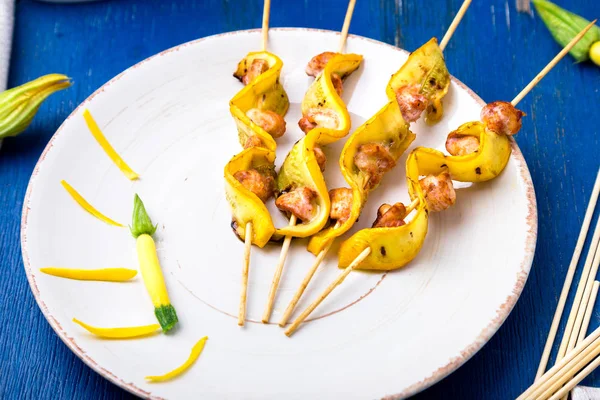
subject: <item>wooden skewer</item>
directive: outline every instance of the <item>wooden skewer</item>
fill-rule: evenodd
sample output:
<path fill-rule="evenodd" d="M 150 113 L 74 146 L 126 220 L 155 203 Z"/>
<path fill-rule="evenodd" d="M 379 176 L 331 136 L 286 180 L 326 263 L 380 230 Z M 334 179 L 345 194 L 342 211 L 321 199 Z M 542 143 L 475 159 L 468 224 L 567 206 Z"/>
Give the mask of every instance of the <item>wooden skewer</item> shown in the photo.
<path fill-rule="evenodd" d="M 324 250 L 320 252 L 313 266 L 303 281 L 301 286 L 288 306 L 280 322 L 280 326 L 284 326 L 295 307 L 306 287 L 331 246 L 330 243 Z M 275 279 L 277 279 L 277 287 L 285 261 L 291 240 L 291 237 L 286 236 L 280 257 L 279 263 L 273 283 L 266 310 L 263 316 L 262 322 L 267 323 L 269 319 L 273 305 L 274 297 L 277 289 L 276 285 L 274 292 Z M 348 6 L 341 33 L 339 52 L 342 53 L 346 42 L 356 0 L 350 0 Z M 293 224 L 290 218 L 290 225 L 295 225 L 295 219 Z"/>
<path fill-rule="evenodd" d="M 269 22 L 270 10 L 270 5 L 271 1 L 269 0 L 264 0 L 263 16 L 262 23 L 262 51 L 266 51 L 267 47 L 268 37 Z"/>
<path fill-rule="evenodd" d="M 450 26 L 446 32 L 439 46 L 443 52 L 456 29 L 467 10 L 472 0 L 465 0 L 454 18 Z"/>
<path fill-rule="evenodd" d="M 577 342 L 582 326 L 585 313 L 586 307 L 589 302 L 591 297 L 593 284 L 600 265 L 600 242 L 596 246 L 595 254 L 593 259 L 592 266 L 590 270 L 583 294 L 577 313 L 570 338 L 568 339 L 567 352 L 574 348 Z M 590 248 L 590 255 L 593 249 L 594 248 Z"/>
<path fill-rule="evenodd" d="M 538 380 L 517 398 L 517 400 L 534 399 L 539 399 L 539 395 L 550 387 L 566 373 L 579 363 L 591 353 L 596 352 L 600 353 L 600 326 L 574 349 L 565 355 L 563 359 L 559 361 Z"/>
<path fill-rule="evenodd" d="M 282 318 L 279 323 L 281 327 L 285 326 L 300 299 L 315 273 L 333 244 L 333 239 L 317 256 L 316 260 L 307 273 L 303 281 L 286 309 Z M 406 209 L 406 215 L 408 215 L 412 210 L 418 206 L 419 202 L 419 198 L 415 198 Z M 336 229 L 342 224 L 338 221 L 333 229 Z"/>
<path fill-rule="evenodd" d="M 581 253 L 583 249 L 589 228 L 600 192 L 600 168 L 599 170 L 596 179 L 584 218 L 580 232 L 570 264 L 567 273 L 551 326 L 540 361 L 536 375 L 536 380 L 543 375 L 546 369 L 549 358 L 563 313 L 571 286 L 577 267 Z"/>
<path fill-rule="evenodd" d="M 408 205 L 410 206 L 406 207 L 406 217 L 409 214 L 419 205 L 420 201 L 418 197 L 417 197 Z"/>
<path fill-rule="evenodd" d="M 557 361 L 562 359 L 566 355 L 570 338 L 574 331 L 575 323 L 579 308 L 582 303 L 583 296 L 588 278 L 589 278 L 592 267 L 594 257 L 600 242 L 600 219 L 596 225 L 584 267 L 580 279 L 575 296 L 567 322 L 556 358 Z M 579 335 L 575 332 L 575 336 Z"/>
<path fill-rule="evenodd" d="M 555 400 L 567 396 L 569 391 L 572 389 L 580 382 L 584 379 L 600 365 L 600 357 L 597 357 L 594 361 L 578 374 L 553 396 L 548 400 Z"/>
<path fill-rule="evenodd" d="M 580 344 L 584 339 L 587 333 L 593 312 L 595 303 L 598 293 L 600 286 L 600 281 L 594 281 L 592 289 L 592 292 L 586 307 L 586 310 L 582 326 L 577 340 L 577 344 Z"/>
<path fill-rule="evenodd" d="M 288 305 L 279 323 L 279 327 L 284 327 L 289 319 L 294 310 L 296 306 L 313 277 L 316 271 L 320 265 L 330 249 L 332 245 L 334 240 L 332 239 L 319 253 L 316 258 L 314 263 L 308 271 L 305 276 L 300 286 L 294 295 L 294 296 Z M 340 227 L 341 223 L 338 221 L 332 229 L 336 229 Z"/>
<path fill-rule="evenodd" d="M 592 361 L 597 356 L 600 354 L 600 347 L 596 346 L 584 355 L 580 360 L 569 367 L 566 367 L 561 371 L 556 374 L 551 384 L 549 382 L 547 389 L 540 394 L 535 395 L 534 399 L 539 400 L 545 400 L 551 397 L 556 398 L 560 397 L 558 390 L 567 382 L 579 371 Z M 567 396 L 565 391 L 564 398 L 568 397 Z"/>
<path fill-rule="evenodd" d="M 348 6 L 343 25 L 341 33 L 339 49 L 339 53 L 343 53 L 348 34 L 349 29 L 356 1 L 357 0 L 350 0 Z"/>
<path fill-rule="evenodd" d="M 238 316 L 238 326 L 244 326 L 245 320 L 247 300 L 248 277 L 251 251 L 253 227 L 251 222 L 246 223 L 245 238 L 245 244 L 242 277 L 242 283 Z M 270 0 L 264 0 L 262 27 L 262 50 L 266 51 L 268 39 L 269 16 L 270 10 Z"/>
<path fill-rule="evenodd" d="M 292 300 L 289 304 L 279 324 L 282 328 L 287 323 L 297 304 L 311 280 L 314 274 L 323 260 L 332 245 L 333 241 L 331 241 L 318 255 L 313 265 L 307 273 L 301 285 L 294 296 Z M 369 254 L 363 255 L 365 251 L 371 252 L 370 247 L 356 257 L 349 267 L 346 268 L 338 278 L 339 281 L 336 285 L 342 282 L 347 274 L 363 260 Z M 406 209 L 406 216 L 419 205 L 419 198 L 415 198 Z M 315 301 L 313 310 L 331 291 L 329 291 L 319 300 Z M 289 337 L 295 328 L 291 330 L 289 329 L 285 332 Z M 298 326 L 312 311 L 311 309 L 303 319 L 298 322 Z M 340 225 L 339 220 L 334 227 L 335 230 Z M 302 315 L 296 319 L 290 328 L 300 319 Z M 354 265 L 352 269 L 349 268 Z M 310 308 L 310 306 L 305 312 Z"/>
<path fill-rule="evenodd" d="M 245 234 L 245 244 L 243 265 L 242 276 L 242 283 L 240 301 L 238 317 L 238 326 L 244 326 L 246 312 L 248 280 L 250 259 L 251 251 L 253 227 L 252 222 L 248 222 L 246 225 Z"/>
<path fill-rule="evenodd" d="M 272 282 L 266 307 L 262 319 L 262 323 L 268 323 L 271 315 L 274 302 L 275 298 L 279 285 L 285 263 L 291 242 L 293 236 L 286 236 L 283 243 L 278 264 L 276 268 L 274 276 Z M 296 225 L 297 220 L 296 216 L 292 214 L 289 222 L 289 226 L 293 226 Z"/>
<path fill-rule="evenodd" d="M 345 268 L 343 272 L 337 277 L 335 281 L 330 284 L 321 295 L 302 312 L 285 331 L 285 333 L 288 337 L 292 335 L 298 327 L 321 303 L 338 285 L 342 283 L 349 273 L 357 267 L 371 252 L 371 248 L 368 247 L 362 251 L 349 266 Z"/>
<path fill-rule="evenodd" d="M 594 281 L 589 297 L 585 305 L 585 312 L 579 333 L 575 344 L 580 344 L 584 339 L 587 333 L 597 295 L 600 282 Z M 573 374 L 582 367 L 590 361 L 586 360 L 585 364 L 583 364 L 577 368 L 573 370 Z M 567 393 L 563 398 L 566 400 L 569 398 Z M 576 336 L 574 334 L 570 337 L 574 338 Z M 580 311 L 584 308 L 580 306 Z M 596 255 L 600 254 L 598 251 Z M 584 298 L 586 297 L 584 291 Z"/>
<path fill-rule="evenodd" d="M 594 20 L 588 25 L 579 33 L 559 52 L 530 83 L 512 100 L 511 104 L 515 106 L 528 94 L 530 90 L 538 84 L 543 78 L 577 43 L 587 32 L 590 29 L 596 24 L 597 20 Z"/>

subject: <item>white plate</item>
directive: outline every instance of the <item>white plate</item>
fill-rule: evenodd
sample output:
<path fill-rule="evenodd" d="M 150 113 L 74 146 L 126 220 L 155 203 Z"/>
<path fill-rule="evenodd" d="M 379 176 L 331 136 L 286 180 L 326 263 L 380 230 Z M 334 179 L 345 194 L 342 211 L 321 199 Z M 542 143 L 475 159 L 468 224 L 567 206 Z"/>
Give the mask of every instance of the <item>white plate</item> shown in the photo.
<path fill-rule="evenodd" d="M 136 65 L 103 86 L 74 111 L 51 140 L 34 170 L 25 200 L 22 227 L 22 245 L 25 268 L 34 295 L 46 318 L 68 347 L 93 369 L 118 385 L 141 396 L 172 398 L 355 398 L 404 397 L 428 387 L 461 366 L 496 332 L 518 299 L 530 269 L 536 240 L 537 220 L 534 192 L 527 166 L 516 144 L 507 169 L 494 181 L 460 189 L 456 206 L 430 219 L 430 231 L 422 252 L 408 267 L 390 274 L 354 272 L 312 316 L 319 319 L 303 326 L 290 340 L 278 326 L 249 323 L 242 330 L 236 325 L 243 246 L 230 231 L 230 212 L 224 196 L 223 165 L 241 149 L 227 103 L 243 86 L 231 76 L 238 61 L 260 45 L 260 32 L 255 30 L 213 36 L 173 48 Z M 154 323 L 153 310 L 140 277 L 125 284 L 71 281 L 41 274 L 38 268 L 51 265 L 78 268 L 137 267 L 134 240 L 127 230 L 106 225 L 83 211 L 59 184 L 64 178 L 100 210 L 123 224 L 130 222 L 133 194 L 139 192 L 158 230 L 156 235 L 160 258 L 172 300 L 182 322 L 174 334 L 127 341 L 98 340 L 71 322 L 73 316 L 99 326 L 123 326 Z M 311 80 L 304 72 L 305 63 L 316 53 L 337 48 L 338 33 L 301 29 L 275 29 L 270 32 L 269 49 L 284 61 L 282 80 L 291 100 L 287 135 L 279 141 L 277 165 L 302 133 L 295 123 L 300 117 L 299 104 Z M 407 52 L 379 42 L 351 35 L 347 51 L 365 55 L 364 65 L 346 81 L 344 96 L 356 128 L 386 103 L 385 84 L 407 57 Z M 443 148 L 447 133 L 464 122 L 477 119 L 483 101 L 461 83 L 454 79 L 445 103 L 445 117 L 433 127 L 417 122 L 415 145 Z M 248 319 L 259 321 L 280 249 L 275 245 L 252 250 L 248 307 Z M 271 321 L 276 322 L 314 257 L 305 250 L 306 241 L 294 240 Z M 404 175 L 404 157 L 371 197 L 356 229 L 370 225 L 381 201 L 408 201 Z M 143 178 L 130 183 L 108 159 L 86 128 L 81 112 L 88 107 L 115 148 Z M 185 361 L 193 344 L 204 334 L 210 337 L 201 359 L 184 375 L 169 383 L 147 384 L 143 376 L 165 372 Z M 301 309 L 338 274 L 334 249 L 308 288 Z M 330 187 L 344 185 L 336 162 L 343 140 L 327 149 L 330 160 L 326 174 Z M 278 215 L 278 227 L 286 222 Z"/>

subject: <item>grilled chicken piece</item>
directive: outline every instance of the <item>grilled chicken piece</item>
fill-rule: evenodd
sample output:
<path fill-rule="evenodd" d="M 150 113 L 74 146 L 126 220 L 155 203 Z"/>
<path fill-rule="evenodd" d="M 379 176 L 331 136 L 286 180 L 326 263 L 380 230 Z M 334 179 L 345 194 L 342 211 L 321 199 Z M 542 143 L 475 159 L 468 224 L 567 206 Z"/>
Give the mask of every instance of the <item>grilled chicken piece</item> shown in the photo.
<path fill-rule="evenodd" d="M 334 73 L 331 76 L 331 80 L 335 90 L 336 90 L 337 94 L 341 97 L 343 92 L 343 83 L 342 79 L 338 74 Z"/>
<path fill-rule="evenodd" d="M 521 120 L 525 113 L 515 108 L 511 103 L 502 101 L 497 101 L 488 104 L 483 108 L 480 115 L 481 121 L 485 124 L 487 128 L 496 133 L 511 136 L 517 134 L 523 124 Z"/>
<path fill-rule="evenodd" d="M 478 151 L 480 144 L 479 140 L 476 136 L 465 135 L 454 133 L 450 133 L 447 138 L 445 146 L 448 153 L 454 156 L 460 156 L 470 154 Z"/>
<path fill-rule="evenodd" d="M 427 97 L 420 93 L 420 85 L 416 84 L 406 85 L 401 87 L 395 92 L 397 101 L 404 120 L 408 123 L 416 122 L 420 117 L 423 111 L 427 108 L 428 102 Z"/>
<path fill-rule="evenodd" d="M 317 127 L 332 129 L 337 129 L 340 121 L 339 116 L 333 110 L 325 108 L 310 108 L 304 116 L 299 120 L 298 124 L 302 131 L 306 134 L 311 130 Z"/>
<path fill-rule="evenodd" d="M 456 195 L 450 175 L 447 171 L 441 173 L 438 175 L 428 175 L 424 178 L 420 179 L 419 183 L 422 189 L 425 193 L 425 198 L 429 211 L 436 212 L 442 211 L 448 208 L 454 204 L 456 200 Z"/>
<path fill-rule="evenodd" d="M 323 70 L 330 59 L 338 53 L 332 52 L 324 52 L 317 55 L 312 58 L 307 65 L 306 70 L 306 74 L 310 76 L 317 77 Z"/>
<path fill-rule="evenodd" d="M 368 143 L 360 146 L 354 158 L 354 162 L 359 170 L 369 175 L 369 179 L 364 189 L 370 190 L 379 184 L 384 174 L 395 166 L 396 162 L 389 151 L 386 147 L 376 143 Z"/>
<path fill-rule="evenodd" d="M 259 59 L 255 59 L 247 70 L 245 70 L 245 75 L 238 75 L 234 74 L 234 77 L 238 78 L 244 85 L 247 85 L 253 80 L 260 75 L 265 72 L 269 69 L 268 62 L 265 60 Z"/>
<path fill-rule="evenodd" d="M 310 118 L 306 116 L 304 116 L 299 120 L 298 124 L 301 130 L 306 134 L 313 129 L 317 127 L 317 126 L 316 122 L 310 120 Z"/>
<path fill-rule="evenodd" d="M 403 203 L 398 202 L 393 205 L 385 204 L 380 206 L 377 212 L 377 216 L 372 226 L 374 228 L 388 227 L 389 228 L 393 227 L 397 227 L 405 225 L 404 219 L 406 216 L 406 209 Z"/>
<path fill-rule="evenodd" d="M 322 173 L 325 169 L 326 161 L 327 161 L 326 157 L 323 151 L 320 147 L 314 147 L 314 153 L 318 164 L 321 171 Z"/>
<path fill-rule="evenodd" d="M 349 218 L 351 211 L 353 196 L 352 190 L 348 188 L 337 188 L 329 191 L 330 201 L 331 199 L 331 205 L 330 218 L 338 221 L 342 223 L 346 221 Z"/>
<path fill-rule="evenodd" d="M 255 147 L 259 147 L 263 146 L 263 144 L 261 140 L 258 136 L 254 135 L 248 137 L 244 145 L 244 149 Z"/>
<path fill-rule="evenodd" d="M 307 187 L 301 187 L 280 195 L 277 199 L 275 203 L 280 210 L 291 213 L 297 217 L 300 221 L 309 221 L 314 216 L 315 208 L 313 204 L 313 199 L 317 196 L 316 192 Z"/>
<path fill-rule="evenodd" d="M 262 128 L 274 138 L 278 138 L 284 135 L 286 128 L 286 123 L 282 116 L 272 111 L 268 110 L 261 110 L 257 108 L 252 108 L 246 112 L 246 114 L 254 124 L 258 125 Z"/>
<path fill-rule="evenodd" d="M 255 169 L 251 169 L 237 172 L 233 175 L 244 187 L 252 192 L 264 202 L 274 195 L 276 191 L 275 173 L 273 167 L 264 167 L 266 168 Z"/>

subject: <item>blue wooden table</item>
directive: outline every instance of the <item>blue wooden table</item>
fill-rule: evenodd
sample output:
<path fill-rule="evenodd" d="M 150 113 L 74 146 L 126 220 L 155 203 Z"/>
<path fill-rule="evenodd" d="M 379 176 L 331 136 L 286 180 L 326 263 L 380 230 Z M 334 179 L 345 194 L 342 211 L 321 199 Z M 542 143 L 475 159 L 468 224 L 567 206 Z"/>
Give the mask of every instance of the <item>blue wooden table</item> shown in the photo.
<path fill-rule="evenodd" d="M 115 399 L 132 397 L 88 368 L 62 344 L 43 317 L 32 296 L 23 269 L 19 238 L 21 210 L 28 180 L 38 158 L 52 134 L 75 107 L 104 82 L 131 65 L 162 50 L 187 41 L 220 32 L 260 27 L 263 0 L 117 0 L 75 5 L 55 5 L 23 0 L 17 1 L 15 34 L 10 69 L 9 87 L 21 84 L 46 73 L 59 72 L 72 76 L 75 86 L 50 98 L 40 110 L 32 126 L 18 138 L 6 140 L 0 151 L 0 306 L 2 321 L 0 332 L 0 399 L 28 398 L 51 399 L 90 398 Z M 517 140 L 528 162 L 536 190 L 539 214 L 539 235 L 534 264 L 522 296 L 507 321 L 485 347 L 457 372 L 417 397 L 422 398 L 499 399 L 515 398 L 533 379 L 600 161 L 600 69 L 590 64 L 576 65 L 567 57 L 519 106 L 528 114 Z M 516 11 L 514 0 L 475 0 L 445 52 L 449 70 L 486 100 L 511 99 L 559 49 L 539 19 Z M 350 32 L 413 50 L 433 35 L 441 36 L 462 1 L 458 0 L 358 0 Z M 297 26 L 340 30 L 347 0 L 272 0 L 271 26 Z M 600 2 L 586 0 L 558 1 L 590 19 L 600 16 Z M 585 383 L 600 385 L 600 372 Z M 598 326 L 600 314 L 595 312 L 591 328 Z"/>

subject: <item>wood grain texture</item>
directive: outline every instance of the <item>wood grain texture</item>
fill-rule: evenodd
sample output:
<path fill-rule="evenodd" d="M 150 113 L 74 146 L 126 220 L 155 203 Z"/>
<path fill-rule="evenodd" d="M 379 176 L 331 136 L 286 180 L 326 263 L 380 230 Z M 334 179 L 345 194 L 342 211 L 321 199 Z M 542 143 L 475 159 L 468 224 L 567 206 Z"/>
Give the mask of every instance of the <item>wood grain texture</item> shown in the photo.
<path fill-rule="evenodd" d="M 75 86 L 50 98 L 42 107 L 30 128 L 20 137 L 6 140 L 0 152 L 0 252 L 1 256 L 0 307 L 4 323 L 0 333 L 0 398 L 76 399 L 81 398 L 118 399 L 132 397 L 109 383 L 83 364 L 58 340 L 36 305 L 24 274 L 19 243 L 20 215 L 28 179 L 47 141 L 67 115 L 96 88 L 132 64 L 160 51 L 186 41 L 225 31 L 260 27 L 263 1 L 219 0 L 194 1 L 136 0 L 104 1 L 90 4 L 56 5 L 24 0 L 16 2 L 17 15 L 9 81 L 11 87 L 50 72 L 66 73 L 74 79 Z M 539 213 L 539 239 L 533 268 L 522 296 L 506 322 L 490 342 L 461 369 L 416 398 L 506 399 L 516 397 L 533 379 L 599 163 L 600 142 L 598 108 L 600 101 L 600 69 L 589 64 L 575 65 L 568 57 L 519 105 L 527 114 L 518 141 L 530 168 L 536 190 Z M 525 13 L 517 13 L 514 1 L 508 0 L 474 1 L 445 52 L 449 70 L 486 100 L 511 99 L 559 50 L 540 20 Z M 350 32 L 391 43 L 412 51 L 433 35 L 441 37 L 460 5 L 461 0 L 395 0 L 358 0 Z M 272 0 L 271 26 L 301 26 L 338 30 L 343 20 L 347 0 L 310 0 L 296 1 Z M 600 17 L 600 2 L 575 0 L 560 3 L 589 18 Z M 600 385 L 600 373 L 596 373 L 584 383 Z M 590 329 L 597 327 L 600 315 L 595 311 Z M 401 360 L 398 374 L 412 362 Z"/>

